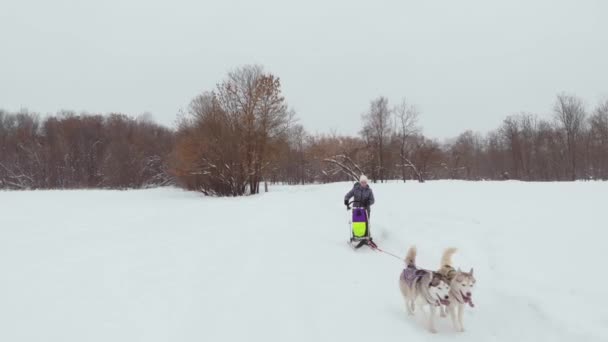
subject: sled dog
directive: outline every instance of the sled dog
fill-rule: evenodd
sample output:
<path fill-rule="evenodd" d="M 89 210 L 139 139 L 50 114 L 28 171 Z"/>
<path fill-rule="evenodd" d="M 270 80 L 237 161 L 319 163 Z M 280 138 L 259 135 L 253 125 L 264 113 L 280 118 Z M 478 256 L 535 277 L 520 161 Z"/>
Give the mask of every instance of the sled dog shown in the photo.
<path fill-rule="evenodd" d="M 445 304 L 445 308 L 441 308 L 441 316 L 446 317 L 448 311 L 455 329 L 460 332 L 464 332 L 463 315 L 465 306 L 468 305 L 473 309 L 474 305 L 472 298 L 473 288 L 476 282 L 473 268 L 468 272 L 464 272 L 459 269 L 455 269 L 452 264 L 452 256 L 458 250 L 455 248 L 449 248 L 444 251 L 441 260 L 441 264 L 438 273 L 442 274 L 447 280 L 450 286 L 450 291 L 449 295 L 450 299 L 449 303 Z"/>
<path fill-rule="evenodd" d="M 441 309 L 441 305 L 449 305 L 449 295 L 450 289 L 448 283 L 444 276 L 436 272 L 418 268 L 416 265 L 416 256 L 417 252 L 416 247 L 411 247 L 408 251 L 405 259 L 406 267 L 401 273 L 399 279 L 399 286 L 409 315 L 414 315 L 416 304 L 422 307 L 429 306 L 428 327 L 429 331 L 433 333 L 437 332 L 434 325 L 434 320 L 437 309 Z"/>

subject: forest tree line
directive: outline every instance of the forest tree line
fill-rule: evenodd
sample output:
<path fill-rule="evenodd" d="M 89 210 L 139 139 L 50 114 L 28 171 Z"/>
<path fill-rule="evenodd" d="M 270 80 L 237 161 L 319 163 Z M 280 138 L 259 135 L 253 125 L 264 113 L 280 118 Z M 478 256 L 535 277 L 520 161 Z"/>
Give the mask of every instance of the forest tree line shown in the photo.
<path fill-rule="evenodd" d="M 173 147 L 174 132 L 143 117 L 136 119 L 117 114 L 107 116 L 97 115 L 77 115 L 68 111 L 42 119 L 38 115 L 26 112 L 12 114 L 0 111 L 0 188 L 11 189 L 134 188 L 168 185 L 174 181 L 167 169 L 168 157 Z"/>
<path fill-rule="evenodd" d="M 530 113 L 520 113 L 508 116 L 498 128 L 485 134 L 466 131 L 455 138 L 442 142 L 425 136 L 418 124 L 419 112 L 415 105 L 404 100 L 394 104 L 384 97 L 374 98 L 362 116 L 361 129 L 357 136 L 330 134 L 310 135 L 298 121 L 282 93 L 280 78 L 255 65 L 234 69 L 215 87 L 194 98 L 185 111 L 179 114 L 177 127 L 172 129 L 156 124 L 145 116 L 134 118 L 122 114 L 98 115 L 63 112 L 47 117 L 25 111 L 14 113 L 0 111 L 0 189 L 102 188 L 122 189 L 176 185 L 210 195 L 233 196 L 258 193 L 269 183 L 306 184 L 353 180 L 363 172 L 374 181 L 401 179 L 423 182 L 431 179 L 560 181 L 608 179 L 608 99 L 589 109 L 582 99 L 570 94 L 557 94 L 551 116 L 543 117 Z"/>

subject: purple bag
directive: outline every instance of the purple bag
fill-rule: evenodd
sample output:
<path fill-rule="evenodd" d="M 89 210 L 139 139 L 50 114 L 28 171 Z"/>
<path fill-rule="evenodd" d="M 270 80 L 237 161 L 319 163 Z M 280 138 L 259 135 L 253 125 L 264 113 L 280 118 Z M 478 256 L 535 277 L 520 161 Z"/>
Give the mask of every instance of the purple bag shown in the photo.
<path fill-rule="evenodd" d="M 366 208 L 353 208 L 352 213 L 352 222 L 367 222 L 367 213 L 365 209 Z"/>

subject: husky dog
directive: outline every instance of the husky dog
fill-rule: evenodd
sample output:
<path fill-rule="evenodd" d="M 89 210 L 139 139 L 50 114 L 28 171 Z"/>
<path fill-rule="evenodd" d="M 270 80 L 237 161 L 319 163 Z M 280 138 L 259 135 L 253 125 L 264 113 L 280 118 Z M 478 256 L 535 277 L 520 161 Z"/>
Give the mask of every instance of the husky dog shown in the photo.
<path fill-rule="evenodd" d="M 405 261 L 407 266 L 400 275 L 399 282 L 399 286 L 409 315 L 414 315 L 416 302 L 422 306 L 429 305 L 428 328 L 430 332 L 435 333 L 437 332 L 434 325 L 434 318 L 436 309 L 449 304 L 449 286 L 447 280 L 439 273 L 427 270 L 417 268 L 415 259 L 417 252 L 416 247 L 411 247 L 408 251 Z"/>
<path fill-rule="evenodd" d="M 474 274 L 473 268 L 468 272 L 464 272 L 459 269 L 457 271 L 452 265 L 452 256 L 458 250 L 455 248 L 449 248 L 445 250 L 441 259 L 441 264 L 438 273 L 442 274 L 448 281 L 450 286 L 450 302 L 442 309 L 441 314 L 442 318 L 447 316 L 446 310 L 449 311 L 452 322 L 456 331 L 464 332 L 463 315 L 465 306 L 468 305 L 472 308 L 475 306 L 472 300 L 472 291 L 476 281 Z"/>

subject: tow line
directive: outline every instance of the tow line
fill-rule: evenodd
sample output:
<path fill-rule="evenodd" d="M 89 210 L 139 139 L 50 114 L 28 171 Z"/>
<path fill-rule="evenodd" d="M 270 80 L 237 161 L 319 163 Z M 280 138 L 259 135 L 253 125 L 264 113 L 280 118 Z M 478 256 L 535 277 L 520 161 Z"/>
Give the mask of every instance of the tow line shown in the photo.
<path fill-rule="evenodd" d="M 403 258 L 398 256 L 397 255 L 390 252 L 388 252 L 380 248 L 374 243 L 372 241 L 372 245 L 370 245 L 370 249 L 371 247 L 373 251 L 374 250 L 378 252 L 383 253 L 398 260 L 403 261 Z"/>

